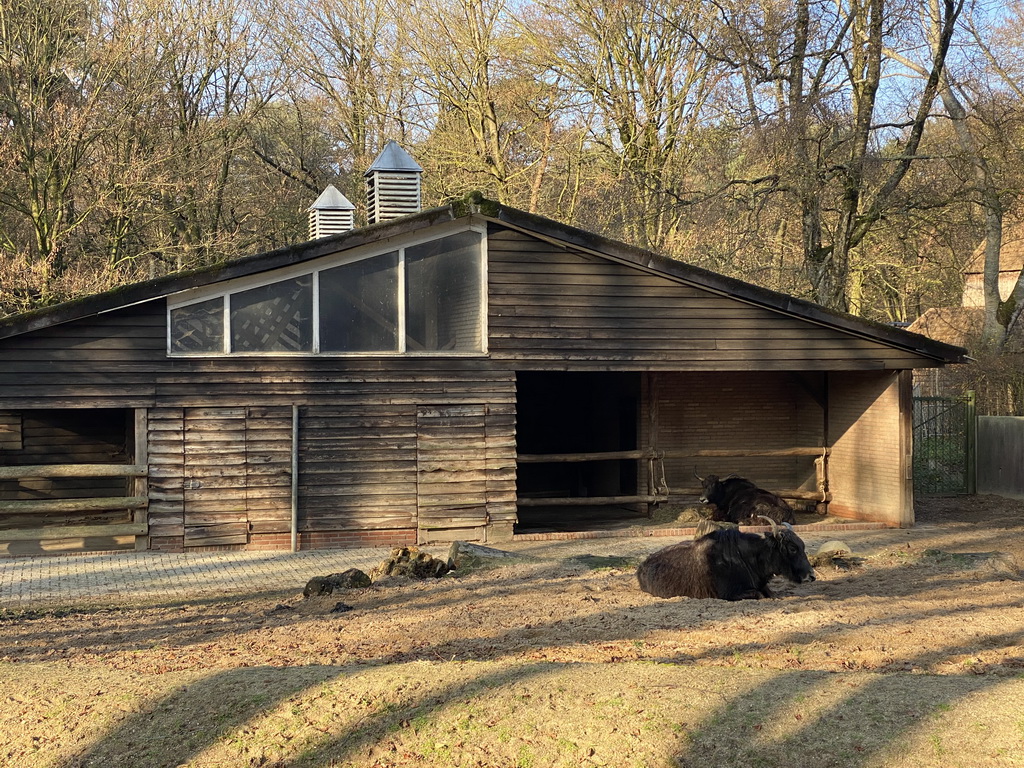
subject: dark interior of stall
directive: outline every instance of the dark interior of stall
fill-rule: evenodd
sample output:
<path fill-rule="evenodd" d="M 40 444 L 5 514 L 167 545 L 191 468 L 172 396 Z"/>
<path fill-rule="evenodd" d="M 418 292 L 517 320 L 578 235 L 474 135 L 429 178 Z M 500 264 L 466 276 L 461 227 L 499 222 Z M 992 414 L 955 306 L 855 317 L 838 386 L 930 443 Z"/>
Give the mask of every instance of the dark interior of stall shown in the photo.
<path fill-rule="evenodd" d="M 517 453 L 521 456 L 594 453 L 637 449 L 641 391 L 639 374 L 611 372 L 518 372 L 517 377 Z M 519 506 L 516 533 L 589 530 L 615 526 L 646 515 L 646 507 L 636 504 L 585 504 L 585 498 L 637 495 L 638 489 L 638 462 L 633 459 L 589 459 L 585 461 L 520 461 L 517 465 L 517 496 L 530 501 Z M 566 499 L 576 500 L 573 504 L 564 503 Z"/>
<path fill-rule="evenodd" d="M 4 412 L 4 441 L 0 449 L 0 466 L 100 464 L 125 464 L 131 462 L 132 431 L 133 423 L 126 409 L 45 409 Z M 0 480 L 0 500 L 77 499 L 126 495 L 128 479 L 124 477 L 31 477 L 29 478 Z M 131 518 L 126 509 L 83 513 L 58 512 L 6 514 L 0 527 L 13 528 L 47 525 L 77 525 L 125 521 Z"/>

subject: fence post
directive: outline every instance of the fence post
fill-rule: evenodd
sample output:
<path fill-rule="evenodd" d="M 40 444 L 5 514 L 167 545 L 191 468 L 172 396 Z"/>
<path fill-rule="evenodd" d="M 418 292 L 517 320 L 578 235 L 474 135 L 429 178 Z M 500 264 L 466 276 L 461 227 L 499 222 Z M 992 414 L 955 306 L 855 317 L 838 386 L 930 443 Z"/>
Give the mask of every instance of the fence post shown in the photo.
<path fill-rule="evenodd" d="M 967 493 L 973 495 L 977 493 L 977 418 L 976 395 L 975 390 L 967 390 L 966 395 L 966 479 Z"/>

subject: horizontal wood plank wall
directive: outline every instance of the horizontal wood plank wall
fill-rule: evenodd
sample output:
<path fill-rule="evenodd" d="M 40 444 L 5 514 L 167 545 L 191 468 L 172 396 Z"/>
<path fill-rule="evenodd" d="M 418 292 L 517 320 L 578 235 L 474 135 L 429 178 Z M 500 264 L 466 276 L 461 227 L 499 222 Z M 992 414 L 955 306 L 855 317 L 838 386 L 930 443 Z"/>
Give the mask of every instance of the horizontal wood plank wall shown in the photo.
<path fill-rule="evenodd" d="M 22 425 L 23 419 L 20 412 L 8 411 L 0 411 L 0 451 L 21 451 L 23 448 L 23 434 Z"/>
<path fill-rule="evenodd" d="M 242 407 L 209 409 L 155 408 L 149 410 L 150 535 L 155 549 L 179 551 L 183 548 L 210 547 L 245 544 L 250 533 L 286 533 L 290 530 L 291 502 L 291 408 L 283 406 L 263 407 Z"/>
<path fill-rule="evenodd" d="M 484 541 L 507 538 L 516 519 L 514 415 L 510 407 L 463 406 L 419 407 L 417 414 L 417 479 L 418 541 L 424 543 L 455 540 Z"/>
<path fill-rule="evenodd" d="M 165 351 L 166 302 L 156 300 L 139 305 L 0 341 L 0 411 L 50 407 L 238 407 L 242 405 L 280 406 L 326 403 L 332 398 L 349 398 L 356 392 L 368 404 L 406 404 L 456 402 L 493 403 L 494 382 L 499 382 L 499 403 L 507 401 L 509 371 L 485 357 L 388 358 L 280 356 L 242 356 L 198 358 L 168 358 Z M 102 356 L 76 346 L 79 335 L 86 332 L 98 338 L 110 331 Z M 62 351 L 51 360 L 32 349 L 34 339 L 43 339 Z"/>
<path fill-rule="evenodd" d="M 172 551 L 180 551 L 183 545 L 184 525 L 184 408 L 161 407 L 150 409 L 148 413 L 149 455 L 149 529 L 151 548 Z"/>
<path fill-rule="evenodd" d="M 248 540 L 246 441 L 246 407 L 185 408 L 184 416 L 184 547 L 196 547 L 246 544 Z"/>
<path fill-rule="evenodd" d="M 299 530 L 303 533 L 317 533 L 333 531 L 415 529 L 416 516 L 416 409 L 412 404 L 386 404 L 371 402 L 375 398 L 354 396 L 345 404 L 300 407 L 299 500 Z"/>
<path fill-rule="evenodd" d="M 525 234 L 492 226 L 488 240 L 490 352 L 495 359 L 520 361 L 560 370 L 587 368 L 588 364 L 626 369 L 695 370 L 831 370 L 902 368 L 928 363 L 917 355 L 813 324 L 602 258 L 553 245 Z"/>
<path fill-rule="evenodd" d="M 12 507 L 0 514 L 0 529 L 12 532 L 0 544 L 0 554 L 24 554 L 122 550 L 134 548 L 135 537 L 126 530 L 133 522 L 133 508 L 139 505 L 127 498 L 135 481 L 125 476 L 105 476 L 69 471 L 55 476 L 19 478 L 0 480 L 0 500 L 13 503 Z M 8 425 L 7 436 L 14 438 L 0 442 L 0 465 L 7 467 L 34 465 L 68 465 L 73 468 L 84 468 L 88 465 L 129 465 L 133 462 L 132 413 L 125 409 L 40 409 L 0 414 L 0 421 Z M 112 499 L 131 501 L 124 508 L 113 506 Z"/>
<path fill-rule="evenodd" d="M 417 412 L 417 482 L 418 542 L 425 543 L 456 540 L 481 541 L 501 540 L 511 535 L 516 518 L 515 455 L 515 416 L 511 406 L 446 406 L 442 407 L 420 407 Z"/>
<path fill-rule="evenodd" d="M 484 541 L 487 522 L 485 409 L 481 406 L 456 406 L 443 408 L 420 407 L 417 413 L 417 495 L 419 543 L 453 540 Z"/>
<path fill-rule="evenodd" d="M 255 406 L 246 408 L 246 507 L 250 532 L 254 535 L 269 533 L 290 533 L 291 506 L 292 410 L 290 406 Z"/>
<path fill-rule="evenodd" d="M 512 536 L 514 524 L 518 522 L 517 509 L 517 474 L 516 407 L 512 405 L 496 405 L 488 407 L 485 419 L 487 508 L 489 523 L 487 538 L 489 542 L 499 542 Z"/>
<path fill-rule="evenodd" d="M 166 301 L 157 300 L 102 315 L 87 318 L 0 341 L 0 408 L 34 408 L 107 407 L 130 408 L 154 405 L 157 372 L 166 370 Z"/>

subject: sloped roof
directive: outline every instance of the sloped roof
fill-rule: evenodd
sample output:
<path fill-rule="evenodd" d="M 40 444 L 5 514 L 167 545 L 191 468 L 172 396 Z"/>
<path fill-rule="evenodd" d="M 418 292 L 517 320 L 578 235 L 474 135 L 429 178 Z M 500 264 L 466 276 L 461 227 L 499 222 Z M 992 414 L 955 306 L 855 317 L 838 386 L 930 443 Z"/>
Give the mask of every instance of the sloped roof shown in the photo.
<path fill-rule="evenodd" d="M 546 218 L 495 203 L 475 193 L 452 204 L 346 232 L 201 269 L 173 274 L 0 320 L 0 339 L 167 296 L 189 289 L 298 264 L 341 251 L 467 217 L 495 222 L 543 239 L 571 246 L 657 273 L 689 285 L 898 348 L 945 363 L 965 362 L 967 350 L 908 331 L 838 312 L 801 299 L 756 286 Z"/>
<path fill-rule="evenodd" d="M 375 160 L 364 174 L 364 176 L 370 176 L 374 171 L 395 172 L 422 172 L 422 167 L 401 147 L 395 141 L 391 140 L 386 145 Z"/>
<path fill-rule="evenodd" d="M 354 210 L 355 206 L 350 200 L 333 185 L 329 184 L 313 204 L 306 210 Z"/>
<path fill-rule="evenodd" d="M 984 318 L 984 310 L 980 307 L 969 307 L 956 306 L 952 307 L 939 307 L 928 309 L 908 327 L 909 331 L 921 334 L 929 338 L 946 344 L 963 347 L 980 333 Z"/>
<path fill-rule="evenodd" d="M 1006 273 L 1019 274 L 1024 266 L 1024 222 L 1014 221 L 1008 221 L 1004 223 L 1000 252 L 1000 273 Z M 984 273 L 985 251 L 985 241 L 983 240 L 974 251 L 965 269 L 965 275 L 980 275 Z"/>

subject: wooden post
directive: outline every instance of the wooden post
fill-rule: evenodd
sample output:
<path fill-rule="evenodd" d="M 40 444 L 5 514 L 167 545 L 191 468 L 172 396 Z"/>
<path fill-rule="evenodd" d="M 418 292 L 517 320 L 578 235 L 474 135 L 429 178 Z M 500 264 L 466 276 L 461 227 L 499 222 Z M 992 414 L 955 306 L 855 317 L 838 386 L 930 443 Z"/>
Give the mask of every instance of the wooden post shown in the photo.
<path fill-rule="evenodd" d="M 973 495 L 977 494 L 977 417 L 976 394 L 974 390 L 967 390 L 966 395 L 966 411 L 965 415 L 966 425 L 966 490 L 968 494 Z"/>
<path fill-rule="evenodd" d="M 291 552 L 298 552 L 298 491 L 299 473 L 298 469 L 299 449 L 299 405 L 292 404 L 292 431 L 291 454 L 291 521 L 290 525 L 291 539 Z"/>
<path fill-rule="evenodd" d="M 134 454 L 132 458 L 133 464 L 141 466 L 146 468 L 146 474 L 135 477 L 131 482 L 133 496 L 148 498 L 149 493 L 148 472 L 149 459 L 148 454 L 148 410 L 144 408 L 135 408 L 134 413 Z M 135 551 L 149 550 L 148 521 L 148 502 L 145 507 L 133 511 L 132 516 L 133 523 L 145 523 L 147 535 L 137 535 L 135 541 Z"/>
<path fill-rule="evenodd" d="M 659 418 L 660 382 L 657 372 L 649 372 L 648 377 L 647 397 L 648 401 L 648 446 L 651 456 L 648 461 L 648 476 L 647 495 L 658 495 L 657 479 L 655 471 L 655 465 L 659 442 Z M 653 514 L 649 503 L 646 507 L 647 517 L 651 518 Z"/>

